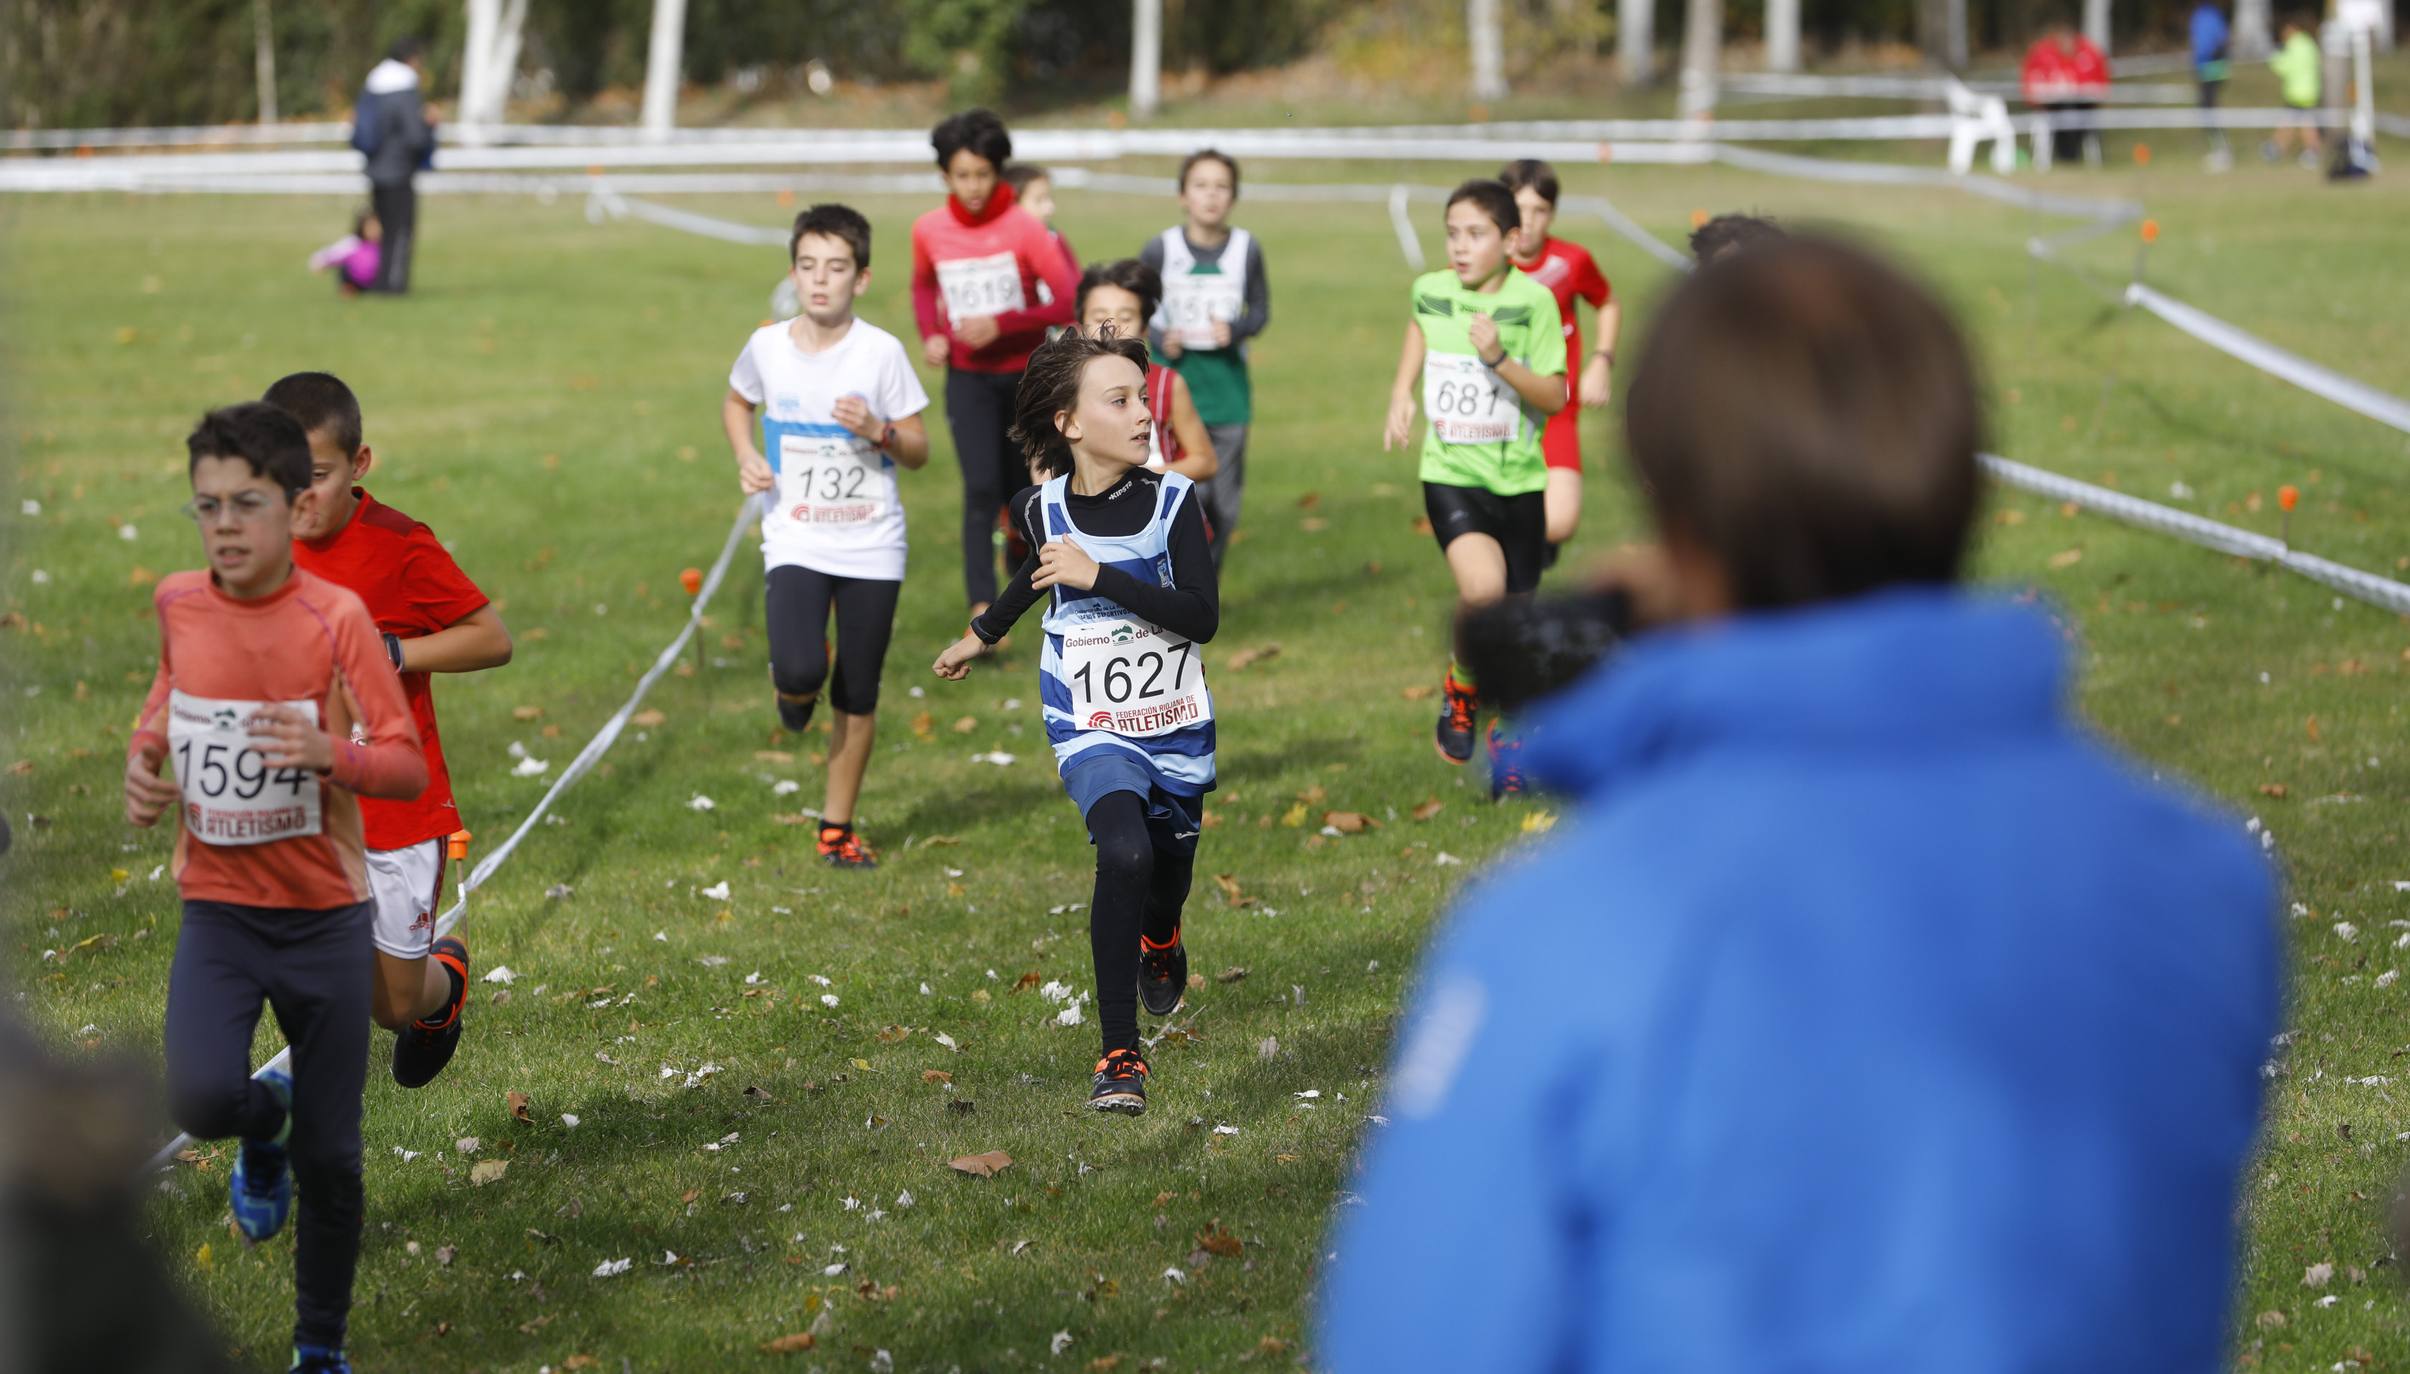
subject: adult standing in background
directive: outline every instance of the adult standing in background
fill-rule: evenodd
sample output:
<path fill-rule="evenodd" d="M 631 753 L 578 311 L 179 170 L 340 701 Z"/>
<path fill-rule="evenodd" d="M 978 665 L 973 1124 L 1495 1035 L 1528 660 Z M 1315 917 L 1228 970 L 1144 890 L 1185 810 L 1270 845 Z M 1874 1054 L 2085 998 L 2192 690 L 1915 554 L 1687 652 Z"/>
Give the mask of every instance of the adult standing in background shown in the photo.
<path fill-rule="evenodd" d="M 2189 20 L 2191 55 L 2199 92 L 2199 107 L 2207 116 L 2217 108 L 2223 86 L 2229 75 L 2230 26 L 2222 5 L 2215 0 L 2200 0 Z M 2224 131 L 2213 122 L 2206 129 L 2210 145 L 2207 162 L 2211 171 L 2225 171 L 2231 167 L 2231 154 Z"/>
<path fill-rule="evenodd" d="M 422 39 L 408 35 L 393 42 L 385 59 L 370 71 L 355 109 L 352 145 L 365 155 L 372 207 L 383 231 L 382 256 L 373 290 L 398 294 L 408 291 L 415 240 L 415 174 L 431 164 L 435 143 L 436 111 L 425 103 L 421 89 L 425 74 L 425 45 Z"/>

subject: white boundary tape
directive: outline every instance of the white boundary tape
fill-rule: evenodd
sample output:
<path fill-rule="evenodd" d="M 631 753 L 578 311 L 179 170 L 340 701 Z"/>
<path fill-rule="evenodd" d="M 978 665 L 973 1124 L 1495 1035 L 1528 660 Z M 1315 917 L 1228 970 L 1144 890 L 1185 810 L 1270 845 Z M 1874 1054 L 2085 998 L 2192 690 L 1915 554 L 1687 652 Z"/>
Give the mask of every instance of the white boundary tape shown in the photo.
<path fill-rule="evenodd" d="M 2410 402 L 2306 360 L 2223 320 L 2166 295 L 2141 282 L 2129 284 L 2123 297 L 2128 305 L 2139 306 L 2184 333 L 2247 364 L 2384 425 L 2410 434 Z"/>
<path fill-rule="evenodd" d="M 700 626 L 705 610 L 723 581 L 755 512 L 755 503 L 749 498 L 741 507 L 720 552 L 694 598 L 685 624 L 639 681 L 627 700 L 587 743 L 508 838 L 484 857 L 461 883 L 459 900 L 439 917 L 436 929 L 439 936 L 455 928 L 465 911 L 467 893 L 484 885 L 505 863 L 528 834 L 542 821 L 558 797 L 587 773 L 621 736 L 641 702 L 658 680 L 676 664 Z M 173 1163 L 176 1153 L 194 1143 L 189 1136 L 180 1133 L 149 1160 L 144 1172 L 154 1172 Z M 290 1062 L 289 1045 L 255 1071 L 253 1078 Z"/>

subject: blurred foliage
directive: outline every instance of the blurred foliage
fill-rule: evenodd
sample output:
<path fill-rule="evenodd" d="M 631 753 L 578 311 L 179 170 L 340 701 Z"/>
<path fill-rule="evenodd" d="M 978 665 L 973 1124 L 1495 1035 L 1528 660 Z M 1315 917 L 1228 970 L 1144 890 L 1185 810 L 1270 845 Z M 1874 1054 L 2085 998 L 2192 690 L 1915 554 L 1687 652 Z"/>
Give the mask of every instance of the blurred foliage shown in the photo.
<path fill-rule="evenodd" d="M 436 94 L 447 98 L 456 87 L 466 16 L 461 0 L 12 0 L 0 10 L 0 116 L 14 127 L 203 123 L 255 117 L 253 4 L 271 8 L 281 112 L 291 118 L 345 113 L 362 76 L 394 37 L 413 32 L 429 39 Z M 689 0 L 684 57 L 685 79 L 705 86 L 788 87 L 816 60 L 848 80 L 943 83 L 951 100 L 1022 108 L 1114 94 L 1126 80 L 1131 8 L 1118 0 Z M 1463 53 L 1463 0 L 1163 0 L 1166 68 L 1223 75 L 1278 66 L 1323 51 L 1357 72 L 1426 77 L 1433 55 Z M 579 103 L 641 85 L 649 36 L 651 0 L 532 0 L 520 68 L 523 85 Z M 1525 71 L 1612 44 L 1615 0 L 1508 0 L 1503 7 L 1512 66 Z M 1802 0 L 1803 24 L 1811 49 L 1910 43 L 1922 0 Z M 2016 48 L 2049 19 L 2072 17 L 2077 0 L 1968 0 L 1970 36 L 1976 49 Z M 2145 34 L 2171 42 L 2180 32 L 2192 0 L 2116 0 L 2116 26 L 2126 44 Z M 1761 32 L 1766 0 L 1725 0 L 1727 36 L 1746 43 Z M 1659 41 L 1673 43 L 1681 31 L 1682 0 L 1657 0 Z"/>

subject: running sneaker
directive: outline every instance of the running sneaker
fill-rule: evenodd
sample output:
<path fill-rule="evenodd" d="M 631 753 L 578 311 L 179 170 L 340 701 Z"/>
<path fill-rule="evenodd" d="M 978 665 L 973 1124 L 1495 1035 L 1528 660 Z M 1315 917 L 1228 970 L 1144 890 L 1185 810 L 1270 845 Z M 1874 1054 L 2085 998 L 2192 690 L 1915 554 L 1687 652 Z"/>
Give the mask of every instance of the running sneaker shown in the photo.
<path fill-rule="evenodd" d="M 1141 1002 L 1149 1014 L 1167 1018 L 1177 1011 L 1186 990 L 1188 974 L 1188 958 L 1179 932 L 1176 928 L 1170 940 L 1161 946 L 1141 935 L 1141 967 L 1138 986 Z"/>
<path fill-rule="evenodd" d="M 1461 765 L 1469 761 L 1473 754 L 1478 698 L 1475 692 L 1458 684 L 1451 669 L 1443 681 L 1443 705 L 1437 721 L 1435 744 L 1442 757 L 1453 764 Z"/>
<path fill-rule="evenodd" d="M 453 995 L 435 1015 L 414 1022 L 396 1034 L 390 1069 L 395 1082 L 406 1088 L 422 1087 L 440 1073 L 454 1055 L 461 1036 L 463 1014 L 469 985 L 469 957 L 462 940 L 447 935 L 434 944 L 430 957 L 448 971 L 453 983 Z"/>
<path fill-rule="evenodd" d="M 246 1239 L 255 1244 L 273 1237 L 283 1228 L 291 1208 L 293 1192 L 287 1149 L 292 1119 L 292 1079 L 284 1069 L 272 1069 L 259 1075 L 258 1081 L 271 1091 L 284 1109 L 284 1119 L 276 1134 L 270 1139 L 246 1139 L 241 1142 L 229 1179 L 230 1202 L 236 1223 Z"/>
<path fill-rule="evenodd" d="M 1493 719 L 1487 731 L 1487 745 L 1490 768 L 1490 794 L 1493 802 L 1527 791 L 1527 782 L 1520 768 L 1520 752 L 1523 744 L 1520 738 L 1501 730 Z"/>
<path fill-rule="evenodd" d="M 796 702 L 781 694 L 776 698 L 777 712 L 783 729 L 792 734 L 803 734 L 809 727 L 817 702 L 817 697 Z"/>
<path fill-rule="evenodd" d="M 352 1369 L 343 1350 L 296 1345 L 289 1370 L 303 1374 L 352 1374 Z"/>
<path fill-rule="evenodd" d="M 1135 1115 L 1143 1114 L 1146 1104 L 1146 1080 L 1150 1071 L 1141 1051 L 1134 1049 L 1115 1049 L 1097 1062 L 1088 1106 L 1096 1110 Z"/>
<path fill-rule="evenodd" d="M 822 826 L 817 837 L 817 852 L 822 859 L 834 868 L 871 869 L 878 867 L 875 854 L 850 827 Z"/>

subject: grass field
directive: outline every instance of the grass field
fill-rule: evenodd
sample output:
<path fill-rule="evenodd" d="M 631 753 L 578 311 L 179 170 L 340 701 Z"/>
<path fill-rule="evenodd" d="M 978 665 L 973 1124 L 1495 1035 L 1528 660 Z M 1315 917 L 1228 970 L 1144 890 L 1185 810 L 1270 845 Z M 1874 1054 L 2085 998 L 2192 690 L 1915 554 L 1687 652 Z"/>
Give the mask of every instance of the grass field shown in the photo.
<path fill-rule="evenodd" d="M 479 984 L 461 1057 L 433 1087 L 405 1094 L 372 1065 L 367 1115 L 369 1217 L 352 1339 L 363 1370 L 866 1368 L 885 1350 L 897 1369 L 1286 1367 L 1309 1351 L 1306 1302 L 1417 949 L 1454 886 L 1550 817 L 1549 801 L 1494 807 L 1427 744 L 1450 588 L 1418 517 L 1413 463 L 1377 448 L 1406 275 L 1377 208 L 1241 205 L 1269 254 L 1276 322 L 1261 343 L 1247 520 L 1231 560 L 1213 663 L 1223 753 L 1187 929 L 1205 984 L 1157 1056 L 1156 1108 L 1135 1122 L 1080 1111 L 1094 1024 L 1064 1030 L 1027 976 L 1085 987 L 1089 848 L 1051 774 L 1027 642 L 953 686 L 925 667 L 961 624 L 951 448 L 904 482 L 914 547 L 862 823 L 887 860 L 875 875 L 825 872 L 785 816 L 818 799 L 821 740 L 775 730 L 750 551 L 712 614 L 701 671 L 665 679 L 649 703 L 664 719 L 627 738 L 472 905 L 465 932 L 480 966 L 516 969 L 511 988 Z M 546 786 L 511 774 L 511 742 L 559 768 L 620 700 L 686 611 L 677 572 L 716 550 L 737 501 L 715 414 L 729 361 L 759 318 L 780 257 L 635 224 L 589 226 L 576 203 L 466 197 L 428 203 L 415 297 L 344 304 L 299 265 L 348 215 L 335 200 L 57 197 L 5 203 L 14 482 L 0 595 L 11 720 L 5 945 L 24 1014 L 67 1054 L 156 1053 L 176 912 L 163 837 L 122 827 L 117 758 L 156 651 L 146 582 L 195 561 L 180 443 L 194 416 L 303 366 L 334 369 L 363 393 L 380 496 L 435 525 L 520 636 L 516 663 L 438 689 L 463 812 L 490 844 Z M 2271 825 L 2296 885 L 2294 1041 L 2271 1088 L 2267 1155 L 2253 1171 L 2240 1361 L 2281 1371 L 2410 1359 L 2410 1332 L 2381 1223 L 2410 1115 L 2393 1080 L 2409 1044 L 2393 945 L 2408 760 L 2396 757 L 2410 629 L 2305 582 L 2007 493 L 1985 515 L 1983 575 L 2059 598 L 2083 628 L 2084 706 L 2106 733 Z M 2245 369 L 2025 258 L 2023 241 L 2055 224 L 1952 192 L 1830 188 L 1725 170 L 1577 172 L 1669 239 L 1700 209 L 1752 208 L 1879 237 L 1941 285 L 1984 347 L 1998 452 L 2275 533 L 2277 486 L 2299 484 L 2296 542 L 2365 569 L 2410 567 L 2404 438 Z M 2147 274 L 2169 292 L 2391 391 L 2410 391 L 2399 183 L 2331 190 L 2287 168 L 2200 177 L 2188 152 L 2054 185 L 2143 196 L 2164 229 Z M 160 1249 L 243 1361 L 280 1368 L 290 1320 L 290 1241 L 246 1251 L 226 1229 L 222 1147 L 171 1174 L 149 1214 Z M 1059 224 L 1090 258 L 1128 250 L 1169 221 L 1170 201 L 1069 197 Z M 905 229 L 923 201 L 860 199 L 879 229 L 868 318 L 908 335 Z M 1593 224 L 1560 227 L 1601 252 L 1638 340 L 1669 274 Z M 1639 532 L 1603 418 L 1591 420 L 1590 549 Z M 2136 248 L 2123 234 L 2079 250 L 2088 272 L 2122 282 Z M 785 213 L 762 197 L 680 203 L 766 225 Z M 951 1172 L 948 1158 L 1000 1148 L 1016 1163 L 993 1180 Z M 1379 828 L 1333 840 L 1319 833 L 1325 809 L 1366 812 Z M 774 1356 L 761 1345 L 810 1330 L 815 1350 Z M 2337 1266 L 2323 1294 L 2301 1286 L 2305 1265 Z M 1298 180 L 1343 169 L 1253 169 Z"/>

